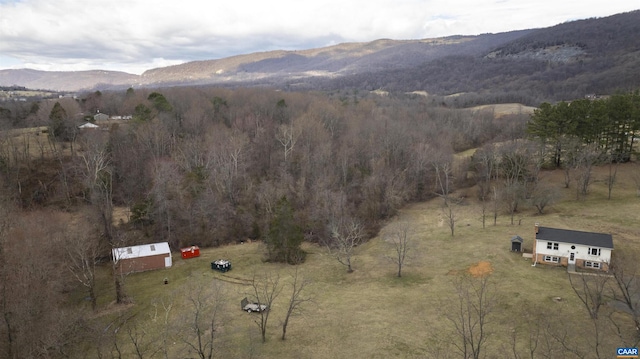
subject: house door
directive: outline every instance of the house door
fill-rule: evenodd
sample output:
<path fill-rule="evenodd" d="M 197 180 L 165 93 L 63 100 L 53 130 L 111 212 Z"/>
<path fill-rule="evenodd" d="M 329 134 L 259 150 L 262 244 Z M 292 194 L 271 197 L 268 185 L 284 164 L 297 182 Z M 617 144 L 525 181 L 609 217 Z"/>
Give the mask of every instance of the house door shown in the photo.
<path fill-rule="evenodd" d="M 571 252 L 569 258 L 568 263 L 571 264 L 575 264 L 575 253 L 573 252 Z"/>

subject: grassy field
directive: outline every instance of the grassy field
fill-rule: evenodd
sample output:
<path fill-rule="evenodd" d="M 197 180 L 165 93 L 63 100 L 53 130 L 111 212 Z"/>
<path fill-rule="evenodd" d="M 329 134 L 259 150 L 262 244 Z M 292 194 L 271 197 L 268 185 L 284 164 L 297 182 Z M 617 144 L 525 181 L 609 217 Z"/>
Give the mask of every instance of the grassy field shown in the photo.
<path fill-rule="evenodd" d="M 10 162 L 9 164 L 13 165 L 26 163 L 36 159 L 49 158 L 53 156 L 54 151 L 48 137 L 47 131 L 48 127 L 43 126 L 41 127 L 35 127 L 0 131 L 0 157 Z M 68 149 L 65 154 L 69 153 Z"/>
<path fill-rule="evenodd" d="M 492 111 L 496 117 L 500 117 L 508 115 L 528 114 L 532 114 L 536 107 L 527 106 L 517 103 L 508 103 L 504 104 L 496 104 L 476 106 L 469 109 L 475 111 Z"/>
<path fill-rule="evenodd" d="M 225 298 L 221 329 L 216 344 L 219 357 L 234 358 L 405 358 L 459 357 L 450 344 L 458 340 L 447 315 L 458 300 L 452 283 L 480 262 L 488 262 L 492 270 L 489 278 L 496 291 L 496 307 L 487 326 L 491 334 L 487 343 L 488 358 L 505 358 L 510 352 L 509 341 L 513 330 L 529 324 L 523 312 L 532 308 L 547 308 L 550 313 L 559 313 L 577 333 L 585 332 L 584 345 L 589 345 L 590 322 L 586 311 L 574 293 L 563 268 L 536 266 L 519 254 L 510 252 L 510 238 L 515 235 L 523 236 L 525 249 L 531 250 L 535 223 L 539 222 L 542 226 L 613 233 L 615 252 L 640 249 L 640 201 L 630 175 L 639 168 L 631 163 L 620 166 L 619 179 L 611 200 L 607 200 L 607 187 L 603 180 L 607 168 L 599 168 L 591 192 L 585 200 L 576 201 L 574 189 L 562 189 L 564 200 L 549 208 L 547 214 L 539 215 L 528 209 L 519 214 L 513 227 L 506 215 L 501 215 L 495 227 L 491 220 L 483 230 L 479 205 L 472 198 L 458 208 L 459 218 L 455 237 L 451 237 L 448 226 L 443 223 L 440 202 L 436 200 L 408 205 L 373 239 L 357 248 L 354 263 L 355 272 L 349 274 L 324 248 L 306 243 L 304 249 L 309 253 L 307 261 L 298 267 L 299 275 L 313 282 L 306 292 L 314 301 L 304 304 L 302 313 L 291 319 L 286 341 L 280 341 L 281 323 L 285 313 L 294 266 L 261 262 L 263 250 L 261 243 L 248 243 L 204 250 L 199 258 L 184 260 L 174 254 L 174 266 L 169 269 L 129 275 L 125 287 L 134 304 L 119 308 L 113 305 L 114 293 L 106 268 L 102 268 L 98 304 L 101 309 L 95 320 L 105 326 L 118 315 L 135 316 L 137 323 L 145 329 L 144 342 L 151 347 L 160 347 L 163 311 L 159 303 L 171 303 L 170 327 L 178 328 L 182 322 L 192 320 L 193 312 L 186 299 L 196 287 L 212 287 L 215 280 L 223 284 Z M 264 273 L 279 274 L 285 289 L 273 304 L 265 344 L 261 343 L 258 327 L 254 321 L 259 315 L 240 311 L 240 300 L 253 290 L 246 281 Z M 396 278 L 396 267 L 389 259 L 394 250 L 386 239 L 391 227 L 398 222 L 410 224 L 413 247 L 402 278 Z M 172 357 L 195 357 L 180 340 L 181 333 L 172 332 L 169 344 Z M 211 271 L 210 262 L 219 258 L 232 260 L 233 270 L 225 274 Z M 606 334 L 602 351 L 613 355 L 615 347 L 622 345 L 613 334 Z M 562 173 L 547 172 L 543 180 L 562 188 Z M 127 355 L 132 355 L 131 341 L 124 334 L 120 337 Z M 92 345 L 85 354 L 95 350 Z"/>

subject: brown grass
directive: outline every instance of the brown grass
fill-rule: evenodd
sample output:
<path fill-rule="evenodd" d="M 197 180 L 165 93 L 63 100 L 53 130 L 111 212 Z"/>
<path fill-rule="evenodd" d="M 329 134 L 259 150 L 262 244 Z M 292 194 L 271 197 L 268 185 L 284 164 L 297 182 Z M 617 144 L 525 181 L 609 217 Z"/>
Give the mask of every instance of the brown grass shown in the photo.
<path fill-rule="evenodd" d="M 536 107 L 527 106 L 517 103 L 509 103 L 507 104 L 497 104 L 483 105 L 470 108 L 470 110 L 475 111 L 489 111 L 493 112 L 496 117 L 500 117 L 508 115 L 527 114 L 532 114 L 535 108 Z"/>
<path fill-rule="evenodd" d="M 584 333 L 585 346 L 589 347 L 590 327 L 588 316 L 570 286 L 564 269 L 544 266 L 532 267 L 532 261 L 510 251 L 510 239 L 514 234 L 523 237 L 525 249 L 531 250 L 534 222 L 544 226 L 613 233 L 615 251 L 640 249 L 639 200 L 629 176 L 633 166 L 629 164 L 620 166 L 619 179 L 611 200 L 606 200 L 605 168 L 597 169 L 591 192 L 585 200 L 576 201 L 574 189 L 562 189 L 562 172 L 546 172 L 543 180 L 560 189 L 563 197 L 561 202 L 549 208 L 545 215 L 537 215 L 535 210 L 527 209 L 517 214 L 515 226 L 510 225 L 508 216 L 501 214 L 495 227 L 490 221 L 482 228 L 479 204 L 471 197 L 459 208 L 456 235 L 452 239 L 448 226 L 438 226 L 442 214 L 440 200 L 412 204 L 402 209 L 390 223 L 401 221 L 411 224 L 412 248 L 401 278 L 395 276 L 396 268 L 389 258 L 394 250 L 384 238 L 390 226 L 383 227 L 379 235 L 357 248 L 354 263 L 355 272 L 350 274 L 321 247 L 305 243 L 304 248 L 309 254 L 306 262 L 298 267 L 299 274 L 313 282 L 306 294 L 314 299 L 305 305 L 301 314 L 292 318 L 286 342 L 279 340 L 281 322 L 286 310 L 288 292 L 294 266 L 262 262 L 263 244 L 255 242 L 202 250 L 202 257 L 185 260 L 176 255 L 172 269 L 135 274 L 128 277 L 126 287 L 135 304 L 127 313 L 136 313 L 146 330 L 149 340 L 162 331 L 159 322 L 153 320 L 155 308 L 152 303 L 172 301 L 171 324 L 193 317 L 184 295 L 189 285 L 210 286 L 213 281 L 223 280 L 226 294 L 224 325 L 218 343 L 220 357 L 297 358 L 413 358 L 438 357 L 437 352 L 451 353 L 451 345 L 457 338 L 445 313 L 457 300 L 453 282 L 459 274 L 485 275 L 491 273 L 490 279 L 497 289 L 498 309 L 494 312 L 488 329 L 492 334 L 487 344 L 488 357 L 502 357 L 513 328 L 526 325 L 522 312 L 531 308 L 532 303 L 557 309 L 567 317 L 576 333 Z M 255 317 L 239 310 L 239 301 L 252 293 L 246 284 L 255 274 L 280 273 L 284 289 L 273 305 L 265 345 L 260 342 Z M 109 311 L 114 297 L 112 283 L 105 267 L 99 289 L 99 307 Z M 233 262 L 233 270 L 226 274 L 210 271 L 210 261 L 225 257 Z M 621 343 L 613 334 L 606 332 L 601 352 L 608 352 Z M 170 349 L 174 357 L 192 356 L 177 339 Z M 130 345 L 124 344 L 125 353 L 132 354 Z M 165 277 L 169 279 L 169 285 L 161 284 Z M 564 298 L 560 303 L 552 300 L 556 297 Z"/>

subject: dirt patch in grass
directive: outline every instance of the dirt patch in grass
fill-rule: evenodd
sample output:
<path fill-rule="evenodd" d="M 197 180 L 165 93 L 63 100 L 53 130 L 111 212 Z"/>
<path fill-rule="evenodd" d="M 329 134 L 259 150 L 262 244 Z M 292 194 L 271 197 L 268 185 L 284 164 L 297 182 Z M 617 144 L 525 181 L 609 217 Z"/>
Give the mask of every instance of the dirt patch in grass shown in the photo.
<path fill-rule="evenodd" d="M 485 276 L 491 274 L 494 270 L 490 262 L 486 261 L 481 261 L 469 267 L 466 272 L 477 278 Z M 447 272 L 447 275 L 453 276 L 464 274 L 464 271 L 460 270 L 452 269 Z"/>
<path fill-rule="evenodd" d="M 472 276 L 477 277 L 483 277 L 492 273 L 493 272 L 493 268 L 490 262 L 486 261 L 481 261 L 469 267 L 468 271 Z"/>

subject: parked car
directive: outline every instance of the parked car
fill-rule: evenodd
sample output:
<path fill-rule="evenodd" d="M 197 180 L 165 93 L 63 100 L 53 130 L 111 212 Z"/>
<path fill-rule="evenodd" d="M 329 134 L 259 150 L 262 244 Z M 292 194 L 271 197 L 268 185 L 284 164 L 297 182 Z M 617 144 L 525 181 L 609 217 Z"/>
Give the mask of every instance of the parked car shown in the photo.
<path fill-rule="evenodd" d="M 250 313 L 253 312 L 262 312 L 268 310 L 268 306 L 263 304 L 260 304 L 256 302 L 249 302 L 249 301 L 246 296 L 241 302 L 241 306 L 242 310 Z"/>
<path fill-rule="evenodd" d="M 230 261 L 222 259 L 220 259 L 213 262 L 211 262 L 211 269 L 213 270 L 217 270 L 222 272 L 226 272 L 232 269 Z"/>

